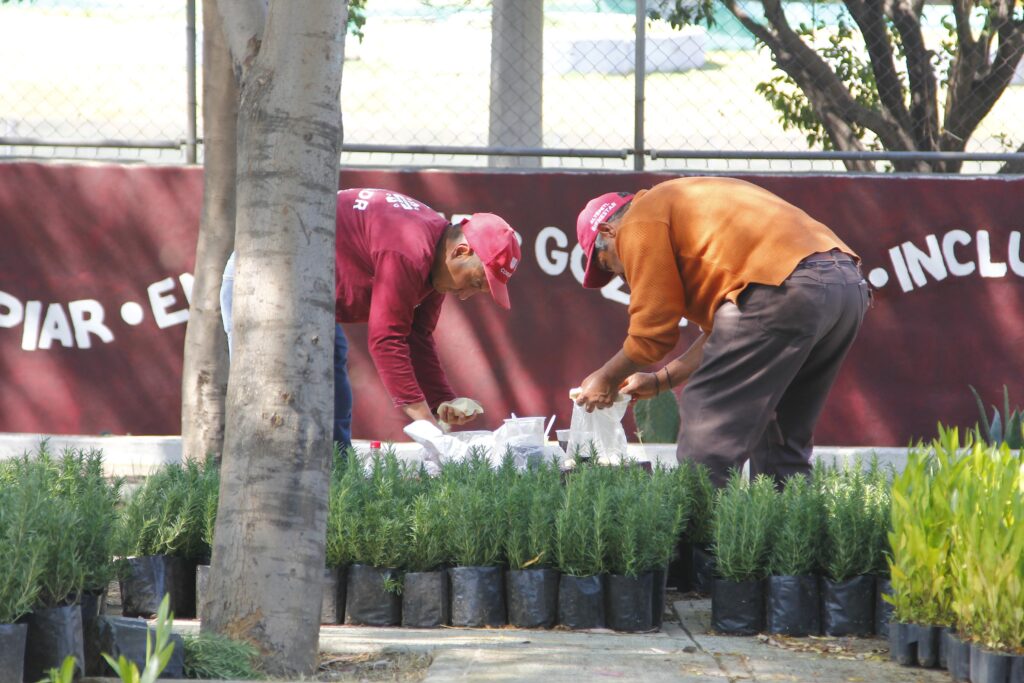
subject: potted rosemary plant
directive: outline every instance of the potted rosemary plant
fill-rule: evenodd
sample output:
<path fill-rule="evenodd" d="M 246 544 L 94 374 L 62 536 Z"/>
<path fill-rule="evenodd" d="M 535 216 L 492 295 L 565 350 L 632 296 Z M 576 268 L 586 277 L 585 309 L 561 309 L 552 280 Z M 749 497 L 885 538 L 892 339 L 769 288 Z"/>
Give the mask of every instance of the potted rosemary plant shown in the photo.
<path fill-rule="evenodd" d="M 552 566 L 555 560 L 555 520 L 558 509 L 562 506 L 563 492 L 557 463 L 543 463 L 537 469 L 529 471 L 520 476 L 509 489 L 506 500 L 507 524 L 505 552 L 510 568 L 506 575 L 506 593 L 509 624 L 523 628 L 551 628 L 556 621 L 559 572 Z"/>
<path fill-rule="evenodd" d="M 476 627 L 505 625 L 507 616 L 505 603 L 503 571 L 505 530 L 504 493 L 496 473 L 491 470 L 489 461 L 483 454 L 473 454 L 466 462 L 443 468 L 441 475 L 449 506 L 447 521 L 448 554 L 454 565 L 449 572 L 451 588 L 451 619 L 453 625 Z"/>
<path fill-rule="evenodd" d="M 402 625 L 408 627 L 426 628 L 443 626 L 449 623 L 451 606 L 447 571 L 444 565 L 447 558 L 444 533 L 446 527 L 447 501 L 441 494 L 441 488 L 438 482 L 429 479 L 424 486 L 424 490 L 415 497 L 407 509 L 408 520 L 407 524 L 408 548 L 406 555 L 402 603 Z"/>
<path fill-rule="evenodd" d="M 714 548 L 719 578 L 715 579 L 712 589 L 712 628 L 722 633 L 738 635 L 750 635 L 760 632 L 764 626 L 764 579 L 768 573 L 768 558 L 775 522 L 773 518 L 775 490 L 773 480 L 763 475 L 748 483 L 738 471 L 734 471 L 726 485 L 718 494 L 715 506 L 714 527 Z"/>
<path fill-rule="evenodd" d="M 612 487 L 609 474 L 614 468 L 585 464 L 575 469 L 566 482 L 564 503 L 557 513 L 555 520 L 555 557 L 561 574 L 558 593 L 558 623 L 572 629 L 600 628 L 605 627 L 604 590 L 605 559 L 612 522 Z"/>
<path fill-rule="evenodd" d="M 778 522 L 773 543 L 769 553 L 768 563 L 770 575 L 767 582 L 766 626 L 768 632 L 793 636 L 819 635 L 821 629 L 819 609 L 820 598 L 819 583 L 817 574 L 818 554 L 824 535 L 823 523 L 824 509 L 818 492 L 805 476 L 795 476 L 786 480 L 783 490 L 775 499 L 773 518 Z"/>

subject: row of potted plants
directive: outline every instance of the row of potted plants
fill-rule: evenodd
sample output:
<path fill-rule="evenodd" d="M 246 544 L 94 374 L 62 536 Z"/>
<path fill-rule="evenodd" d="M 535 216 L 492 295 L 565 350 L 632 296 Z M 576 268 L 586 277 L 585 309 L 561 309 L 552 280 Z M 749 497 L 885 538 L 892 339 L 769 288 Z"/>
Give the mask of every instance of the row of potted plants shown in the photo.
<path fill-rule="evenodd" d="M 105 479 L 100 451 L 67 450 L 59 455 L 51 454 L 45 442 L 36 453 L 0 462 L 0 584 L 0 683 L 14 683 L 42 678 L 51 667 L 59 667 L 68 655 L 75 657 L 81 674 L 88 656 L 99 657 L 87 648 L 83 633 L 102 610 L 102 601 L 109 581 L 115 576 L 114 547 L 118 518 L 117 508 L 122 482 Z"/>
<path fill-rule="evenodd" d="M 439 625 L 549 627 L 557 623 L 572 628 L 608 627 L 630 631 L 651 630 L 660 624 L 666 568 L 690 509 L 690 493 L 681 470 L 656 469 L 650 474 L 639 468 L 584 465 L 564 475 L 553 462 L 519 472 L 510 458 L 496 471 L 480 453 L 460 463 L 446 463 L 435 478 L 404 466 L 389 452 L 363 465 L 353 458 L 336 468 L 332 487 L 327 544 L 329 566 L 339 569 L 346 623 L 427 627 Z"/>
<path fill-rule="evenodd" d="M 1007 683 L 1024 679 L 1024 468 L 1024 459 L 1019 450 L 1012 450 L 1007 443 L 989 444 L 970 434 L 962 445 L 957 430 L 940 429 L 939 437 L 929 445 L 911 450 L 905 470 L 894 480 L 891 543 L 892 602 L 895 616 L 889 633 L 891 657 L 900 664 L 947 668 L 954 680 L 978 683 Z"/>
<path fill-rule="evenodd" d="M 879 578 L 885 571 L 886 537 L 889 521 L 889 475 L 875 464 L 865 470 L 857 463 L 847 467 L 817 465 L 810 477 L 791 477 L 780 488 L 773 479 L 762 476 L 749 482 L 736 472 L 715 497 L 712 531 L 716 574 L 712 590 L 712 627 L 722 633 L 747 635 L 765 631 L 789 635 L 868 636 L 884 628 L 888 610 L 878 605 L 888 583 Z"/>

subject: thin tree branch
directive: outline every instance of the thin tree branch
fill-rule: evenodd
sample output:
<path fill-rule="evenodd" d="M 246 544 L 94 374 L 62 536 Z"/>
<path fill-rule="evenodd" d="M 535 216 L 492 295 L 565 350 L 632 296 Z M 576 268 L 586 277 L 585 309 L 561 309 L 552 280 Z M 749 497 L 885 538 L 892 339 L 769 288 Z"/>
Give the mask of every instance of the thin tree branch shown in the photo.
<path fill-rule="evenodd" d="M 1000 174 L 1024 174 L 1024 160 L 1017 160 L 1013 161 L 1009 161 L 997 172 Z M 1019 154 L 1024 154 L 1024 143 L 1022 143 L 1020 147 L 1017 148 L 1016 153 Z"/>
<path fill-rule="evenodd" d="M 846 4 L 859 28 L 865 41 L 876 83 L 880 101 L 895 123 L 905 129 L 910 129 L 910 117 L 903 99 L 903 86 L 899 78 L 895 63 L 892 46 L 885 23 L 881 3 L 876 0 L 869 2 L 862 0 L 846 0 Z"/>
<path fill-rule="evenodd" d="M 906 57 L 910 89 L 910 116 L 917 149 L 921 151 L 935 151 L 938 147 L 939 127 L 937 86 L 934 69 L 931 62 L 932 53 L 926 47 L 921 29 L 921 19 L 908 0 L 896 0 L 891 7 L 894 22 L 900 34 Z"/>

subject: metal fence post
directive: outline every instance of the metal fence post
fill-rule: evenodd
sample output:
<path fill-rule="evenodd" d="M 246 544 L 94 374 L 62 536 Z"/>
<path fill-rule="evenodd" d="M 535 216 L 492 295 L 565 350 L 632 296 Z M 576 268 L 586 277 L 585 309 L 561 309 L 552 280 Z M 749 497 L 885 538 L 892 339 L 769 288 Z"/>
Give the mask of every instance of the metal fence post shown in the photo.
<path fill-rule="evenodd" d="M 197 85 L 196 62 L 196 0 L 187 0 L 186 15 L 187 19 L 186 32 L 186 64 L 187 74 L 186 78 L 187 90 L 185 155 L 187 164 L 197 164 Z"/>
<path fill-rule="evenodd" d="M 646 0 L 637 0 L 636 7 L 635 71 L 634 136 L 634 169 L 641 172 L 644 168 L 644 118 L 646 63 Z"/>

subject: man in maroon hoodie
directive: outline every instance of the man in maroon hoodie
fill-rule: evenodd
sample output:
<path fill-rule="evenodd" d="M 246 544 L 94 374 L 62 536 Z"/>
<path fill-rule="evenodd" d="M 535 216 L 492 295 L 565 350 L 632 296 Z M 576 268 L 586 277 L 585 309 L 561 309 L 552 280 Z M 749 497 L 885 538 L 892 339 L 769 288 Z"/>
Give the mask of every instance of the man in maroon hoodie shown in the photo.
<path fill-rule="evenodd" d="M 436 413 L 440 405 L 456 398 L 439 360 L 433 336 L 445 295 L 452 294 L 463 300 L 485 291 L 504 309 L 510 308 L 507 284 L 522 258 L 515 232 L 501 217 L 481 212 L 455 225 L 423 203 L 388 189 L 344 189 L 337 194 L 335 319 L 336 323 L 367 323 L 369 352 L 390 398 L 412 420 L 442 421 L 457 426 L 474 418 L 447 407 Z M 336 325 L 334 440 L 347 445 L 351 440 L 352 393 L 347 371 L 347 341 L 340 324 Z M 222 311 L 231 349 L 231 287 L 234 275 L 234 254 L 225 269 L 222 291 Z"/>

